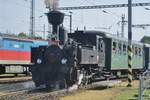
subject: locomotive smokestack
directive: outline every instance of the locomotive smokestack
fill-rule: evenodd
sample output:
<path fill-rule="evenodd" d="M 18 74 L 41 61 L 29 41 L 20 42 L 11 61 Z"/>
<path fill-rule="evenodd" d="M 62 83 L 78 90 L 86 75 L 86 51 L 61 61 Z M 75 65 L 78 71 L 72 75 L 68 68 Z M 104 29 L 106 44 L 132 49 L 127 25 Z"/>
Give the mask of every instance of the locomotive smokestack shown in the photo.
<path fill-rule="evenodd" d="M 65 14 L 58 11 L 57 10 L 59 4 L 59 0 L 45 0 L 46 8 L 47 8 L 51 11 L 48 13 L 47 14 L 48 20 L 51 25 L 52 23 L 53 31 L 53 37 L 54 35 L 56 39 L 57 38 L 58 41 L 59 39 L 59 25 L 63 23 L 64 15 Z"/>
<path fill-rule="evenodd" d="M 58 11 L 49 11 L 51 12 L 47 13 L 48 20 L 51 25 L 52 23 L 53 29 L 53 35 L 57 36 L 58 41 L 59 39 L 59 25 L 63 23 L 64 17 L 64 13 L 62 13 Z"/>

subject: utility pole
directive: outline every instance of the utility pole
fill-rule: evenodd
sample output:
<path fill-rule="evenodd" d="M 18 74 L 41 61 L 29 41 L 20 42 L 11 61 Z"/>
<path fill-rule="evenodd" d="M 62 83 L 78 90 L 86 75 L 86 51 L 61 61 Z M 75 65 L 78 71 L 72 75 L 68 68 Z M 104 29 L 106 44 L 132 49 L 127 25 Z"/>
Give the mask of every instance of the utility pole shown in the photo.
<path fill-rule="evenodd" d="M 132 0 L 128 0 L 128 85 L 126 86 L 131 87 L 132 87 Z"/>
<path fill-rule="evenodd" d="M 124 37 L 124 29 L 126 21 L 125 20 L 125 16 L 126 15 L 122 14 L 122 18 L 120 19 L 122 19 L 121 24 L 121 37 Z"/>
<path fill-rule="evenodd" d="M 31 37 L 33 37 L 35 32 L 35 0 L 31 0 L 31 4 L 30 13 L 30 33 Z"/>

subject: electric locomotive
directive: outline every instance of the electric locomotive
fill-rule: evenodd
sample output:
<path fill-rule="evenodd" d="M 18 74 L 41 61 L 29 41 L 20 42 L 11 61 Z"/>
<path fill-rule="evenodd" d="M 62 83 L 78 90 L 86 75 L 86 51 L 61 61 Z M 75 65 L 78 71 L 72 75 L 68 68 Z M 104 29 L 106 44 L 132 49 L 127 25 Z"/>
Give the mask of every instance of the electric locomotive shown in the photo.
<path fill-rule="evenodd" d="M 40 45 L 46 45 L 49 43 L 46 41 L 42 40 L 38 40 L 25 38 L 23 39 L 24 38 L 19 38 L 16 36 L 9 35 L 5 34 L 0 34 L 0 74 L 14 74 L 16 75 L 20 73 L 28 74 L 29 72 L 29 67 L 31 64 L 31 52 L 30 47 L 38 47 Z"/>

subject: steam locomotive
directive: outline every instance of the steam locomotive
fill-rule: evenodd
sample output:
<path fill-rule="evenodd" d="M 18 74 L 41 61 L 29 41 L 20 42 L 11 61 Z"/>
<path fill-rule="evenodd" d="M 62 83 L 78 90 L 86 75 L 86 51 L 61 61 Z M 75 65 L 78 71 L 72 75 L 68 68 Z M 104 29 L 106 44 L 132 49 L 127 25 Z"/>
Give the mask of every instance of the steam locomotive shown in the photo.
<path fill-rule="evenodd" d="M 31 68 L 32 76 L 32 78 L 36 86 L 44 85 L 48 88 L 62 88 L 69 87 L 75 84 L 80 85 L 85 85 L 98 80 L 105 79 L 109 77 L 122 77 L 127 75 L 128 63 L 128 54 L 127 52 L 128 42 L 126 39 L 114 36 L 104 32 L 98 31 L 76 31 L 73 33 L 69 33 L 67 34 L 68 38 L 67 41 L 64 41 L 64 45 L 52 44 L 48 46 L 44 46 L 36 47 L 31 49 L 31 58 L 33 65 Z M 145 44 L 133 41 L 132 47 L 133 55 L 133 60 L 132 58 L 133 64 L 132 68 L 133 70 L 133 76 L 136 76 L 140 74 L 147 67 L 149 62 L 150 62 L 150 46 Z M 60 14 L 58 11 L 56 15 Z M 53 27 L 54 29 L 52 30 L 54 30 L 58 29 Z M 52 43 L 56 41 L 54 40 L 53 39 Z M 57 12 L 52 12 L 55 13 Z M 53 18 L 55 17 L 50 17 Z"/>

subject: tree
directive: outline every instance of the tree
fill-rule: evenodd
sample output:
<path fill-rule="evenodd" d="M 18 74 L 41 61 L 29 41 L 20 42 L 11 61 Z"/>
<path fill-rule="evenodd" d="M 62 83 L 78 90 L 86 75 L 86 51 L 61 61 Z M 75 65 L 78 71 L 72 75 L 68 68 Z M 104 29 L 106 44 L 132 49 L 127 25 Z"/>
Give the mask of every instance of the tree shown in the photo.
<path fill-rule="evenodd" d="M 27 36 L 24 32 L 20 32 L 18 35 L 18 37 L 23 38 L 27 37 Z"/>
<path fill-rule="evenodd" d="M 141 42 L 150 44 L 150 37 L 148 36 L 144 36 L 141 40 Z"/>

